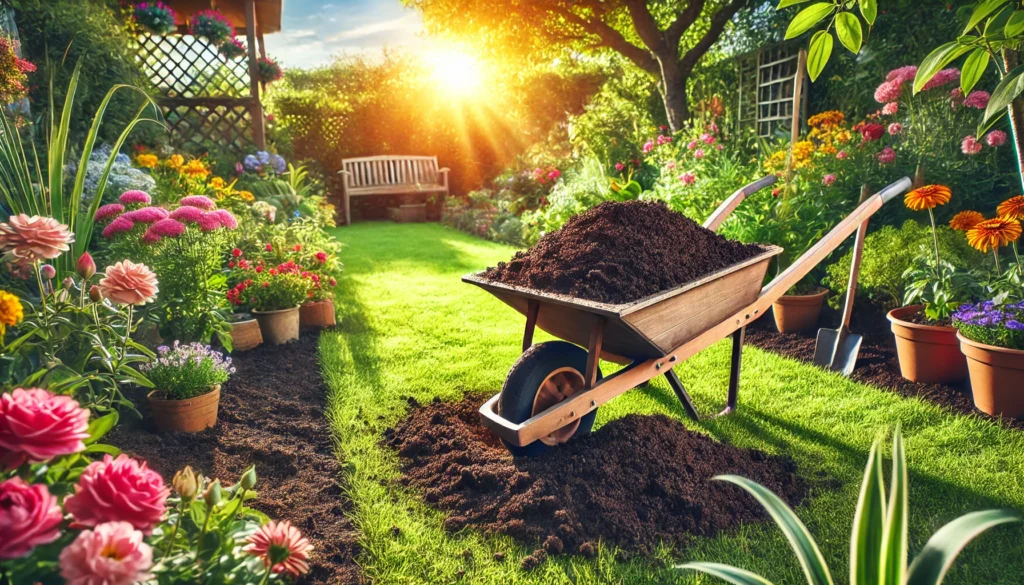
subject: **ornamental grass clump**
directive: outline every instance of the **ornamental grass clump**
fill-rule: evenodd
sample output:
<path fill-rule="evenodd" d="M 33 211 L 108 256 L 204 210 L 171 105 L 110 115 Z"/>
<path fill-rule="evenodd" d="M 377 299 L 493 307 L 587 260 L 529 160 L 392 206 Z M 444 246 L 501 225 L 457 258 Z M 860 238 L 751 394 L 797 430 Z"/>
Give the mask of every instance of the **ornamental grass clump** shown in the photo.
<path fill-rule="evenodd" d="M 159 346 L 155 360 L 143 366 L 142 369 L 161 393 L 164 399 L 183 400 L 203 395 L 212 391 L 215 386 L 225 383 L 236 370 L 231 364 L 232 360 L 209 346 L 198 343 L 182 344 L 175 340 L 173 347 Z"/>
<path fill-rule="evenodd" d="M 954 325 L 964 337 L 982 344 L 1017 350 L 1024 350 L 1024 301 L 1001 305 L 993 301 L 985 301 L 980 303 L 963 305 L 953 315 Z"/>

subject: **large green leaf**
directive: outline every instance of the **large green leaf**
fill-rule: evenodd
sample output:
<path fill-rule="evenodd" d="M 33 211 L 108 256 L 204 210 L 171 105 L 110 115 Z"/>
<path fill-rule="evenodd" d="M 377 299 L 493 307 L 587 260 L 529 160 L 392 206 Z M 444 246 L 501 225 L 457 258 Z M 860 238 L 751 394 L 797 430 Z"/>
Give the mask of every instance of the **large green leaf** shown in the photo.
<path fill-rule="evenodd" d="M 826 31 L 818 31 L 812 36 L 809 46 L 807 60 L 807 68 L 808 74 L 812 82 L 816 80 L 826 65 L 831 55 L 833 47 L 833 39 L 831 34 Z"/>
<path fill-rule="evenodd" d="M 893 436 L 893 447 L 891 483 L 883 536 L 879 569 L 879 585 L 903 585 L 907 564 L 909 507 L 908 490 L 908 475 L 901 431 L 898 425 Z"/>
<path fill-rule="evenodd" d="M 873 26 L 877 16 L 877 0 L 860 0 L 859 4 L 862 15 L 869 25 L 869 26 Z"/>
<path fill-rule="evenodd" d="M 991 97 L 985 111 L 982 126 L 978 131 L 979 137 L 993 118 L 1006 112 L 1006 108 L 1024 91 L 1024 66 L 1019 66 L 1006 74 L 992 93 Z"/>
<path fill-rule="evenodd" d="M 1001 524 L 1021 521 L 1020 516 L 1013 510 L 986 510 L 967 514 L 948 523 L 937 531 L 927 542 L 910 567 L 906 585 L 939 585 L 960 552 L 971 540 L 988 529 Z"/>
<path fill-rule="evenodd" d="M 839 39 L 843 46 L 853 53 L 859 53 L 863 39 L 862 27 L 860 21 L 855 15 L 850 12 L 840 12 L 836 17 L 836 32 Z"/>
<path fill-rule="evenodd" d="M 87 431 L 89 435 L 83 442 L 88 445 L 95 443 L 104 436 L 117 424 L 119 417 L 117 411 L 113 411 L 103 416 L 95 419 L 89 422 Z"/>
<path fill-rule="evenodd" d="M 786 8 L 799 4 L 810 1 L 811 0 L 781 0 L 777 6 L 777 10 L 785 9 Z"/>
<path fill-rule="evenodd" d="M 914 80 L 913 89 L 915 94 L 919 92 L 928 81 L 938 72 L 950 63 L 967 52 L 972 50 L 974 46 L 957 41 L 951 41 L 940 46 L 931 52 L 922 62 L 918 69 Z"/>
<path fill-rule="evenodd" d="M 799 36 L 808 31 L 834 11 L 834 4 L 827 2 L 818 2 L 807 7 L 802 10 L 793 18 L 788 27 L 785 36 L 786 40 Z"/>
<path fill-rule="evenodd" d="M 738 568 L 723 564 L 706 562 L 695 562 L 676 566 L 677 569 L 690 569 L 706 573 L 735 585 L 773 585 L 769 581 L 751 572 Z"/>
<path fill-rule="evenodd" d="M 850 561 L 850 585 L 877 585 L 879 575 L 878 568 L 880 563 L 882 539 L 885 523 L 886 507 L 882 461 L 879 455 L 880 440 L 876 440 L 870 450 L 855 514 L 851 538 Z"/>
<path fill-rule="evenodd" d="M 806 527 L 789 507 L 777 496 L 762 485 L 743 477 L 732 475 L 723 475 L 714 478 L 740 486 L 754 496 L 769 513 L 786 537 L 797 556 L 807 578 L 809 585 L 835 585 L 830 572 L 818 546 Z"/>
<path fill-rule="evenodd" d="M 977 48 L 966 58 L 961 71 L 961 89 L 966 97 L 981 78 L 985 71 L 988 65 L 990 56 L 987 50 L 983 48 Z"/>
<path fill-rule="evenodd" d="M 1009 0 L 981 0 L 975 7 L 963 31 L 965 35 L 987 17 L 1009 2 Z"/>

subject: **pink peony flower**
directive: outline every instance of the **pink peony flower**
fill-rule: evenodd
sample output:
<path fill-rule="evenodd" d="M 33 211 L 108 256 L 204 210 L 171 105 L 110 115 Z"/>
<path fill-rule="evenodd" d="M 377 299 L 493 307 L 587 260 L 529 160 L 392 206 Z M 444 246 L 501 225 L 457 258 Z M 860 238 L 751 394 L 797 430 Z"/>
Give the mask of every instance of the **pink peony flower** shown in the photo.
<path fill-rule="evenodd" d="M 695 174 L 691 171 L 686 171 L 677 178 L 686 185 L 692 185 L 696 180 Z"/>
<path fill-rule="evenodd" d="M 180 205 L 194 207 L 205 210 L 213 210 L 216 206 L 214 202 L 208 197 L 201 195 L 191 195 L 183 198 L 179 201 Z"/>
<path fill-rule="evenodd" d="M 848 154 L 845 150 L 841 150 L 836 154 L 836 158 L 840 160 L 844 160 L 848 158 Z"/>
<path fill-rule="evenodd" d="M 109 203 L 98 208 L 94 216 L 94 220 L 98 222 L 115 217 L 124 212 L 124 206 L 118 203 Z"/>
<path fill-rule="evenodd" d="M 694 158 L 699 159 L 703 158 L 705 155 L 705 151 L 702 149 L 696 149 L 694 153 Z"/>
<path fill-rule="evenodd" d="M 136 264 L 127 259 L 106 268 L 104 279 L 99 280 L 99 285 L 102 296 L 116 303 L 128 305 L 143 305 L 153 300 L 159 291 L 156 275 L 144 264 Z"/>
<path fill-rule="evenodd" d="M 86 467 L 75 486 L 75 492 L 65 500 L 65 507 L 78 525 L 94 527 L 105 522 L 125 521 L 148 536 L 166 511 L 165 501 L 170 493 L 159 473 L 148 468 L 145 462 L 141 463 L 121 453 L 116 459 L 107 454 L 102 461 L 94 461 Z"/>
<path fill-rule="evenodd" d="M 134 222 L 124 216 L 120 216 L 112 221 L 102 232 L 102 236 L 109 239 L 118 234 L 130 231 L 134 228 Z"/>
<path fill-rule="evenodd" d="M 899 106 L 898 102 L 888 102 L 883 106 L 882 110 L 882 114 L 887 115 L 895 115 L 899 110 Z"/>
<path fill-rule="evenodd" d="M 717 144 L 716 147 L 717 150 L 719 151 L 723 150 L 723 145 L 721 144 Z"/>
<path fill-rule="evenodd" d="M 999 147 L 1006 143 L 1007 137 L 1005 132 L 998 130 L 993 130 L 986 135 L 985 142 L 991 147 Z"/>
<path fill-rule="evenodd" d="M 643 145 L 642 150 L 645 154 L 650 152 L 654 149 L 655 145 L 653 140 L 649 140 Z"/>
<path fill-rule="evenodd" d="M 902 92 L 902 84 L 891 81 L 885 81 L 876 88 L 874 95 L 875 100 L 879 103 L 885 103 L 894 102 L 898 100 Z"/>
<path fill-rule="evenodd" d="M 69 244 L 74 241 L 74 236 L 65 225 L 49 217 L 16 214 L 9 217 L 7 223 L 0 223 L 0 252 L 10 252 L 16 257 L 30 262 L 43 259 L 54 259 L 70 249 Z"/>
<path fill-rule="evenodd" d="M 903 126 L 899 123 L 894 123 L 889 124 L 887 128 L 887 133 L 894 136 L 901 133 Z"/>
<path fill-rule="evenodd" d="M 204 212 L 199 208 L 191 206 L 182 206 L 170 212 L 169 217 L 181 222 L 192 223 L 197 223 L 202 219 Z"/>
<path fill-rule="evenodd" d="M 624 170 L 625 166 L 623 163 L 619 162 L 615 164 L 615 169 L 620 172 Z"/>
<path fill-rule="evenodd" d="M 273 573 L 286 573 L 292 576 L 297 577 L 308 572 L 308 556 L 313 547 L 306 538 L 302 536 L 301 532 L 287 521 L 270 521 L 251 536 L 246 539 L 248 545 L 242 550 L 261 559 L 266 567 L 270 568 Z"/>
<path fill-rule="evenodd" d="M 125 213 L 122 217 L 126 218 L 135 223 L 142 223 L 151 224 L 168 217 L 169 213 L 165 209 L 158 207 L 144 207 Z"/>
<path fill-rule="evenodd" d="M 895 152 L 890 146 L 886 146 L 883 150 L 876 155 L 877 160 L 883 165 L 891 163 L 895 160 L 896 156 Z"/>
<path fill-rule="evenodd" d="M 887 74 L 886 81 L 902 84 L 912 81 L 915 77 L 917 72 L 917 67 L 912 65 L 911 65 L 898 68 L 891 71 Z"/>
<path fill-rule="evenodd" d="M 75 540 L 60 553 L 59 562 L 61 573 L 68 585 L 132 585 L 152 578 L 148 571 L 153 565 L 153 556 L 151 547 L 143 541 L 143 534 L 126 522 L 111 522 L 97 525 L 94 530 L 86 530 L 80 533 Z"/>
<path fill-rule="evenodd" d="M 923 85 L 922 90 L 928 90 L 946 85 L 959 79 L 960 75 L 960 70 L 956 68 L 947 68 L 936 73 L 928 82 Z"/>
<path fill-rule="evenodd" d="M 979 90 L 975 90 L 970 93 L 962 103 L 967 107 L 978 109 L 985 109 L 987 106 L 990 99 L 990 94 L 987 92 Z"/>
<path fill-rule="evenodd" d="M 63 514 L 56 497 L 52 495 L 45 484 L 30 485 L 18 476 L 0 483 L 0 560 L 19 558 L 26 555 L 37 546 L 50 543 L 59 538 Z"/>
<path fill-rule="evenodd" d="M 83 441 L 88 435 L 89 411 L 80 407 L 78 402 L 69 396 L 55 395 L 46 390 L 37 388 L 16 388 L 13 392 L 0 395 L 0 467 L 10 470 L 18 467 L 27 461 L 35 463 L 48 461 L 58 456 L 79 452 L 85 449 Z"/>
<path fill-rule="evenodd" d="M 826 186 L 831 186 L 837 179 L 836 175 L 832 174 L 827 174 L 822 178 L 822 183 Z"/>
<path fill-rule="evenodd" d="M 961 147 L 962 152 L 967 155 L 974 155 L 979 153 L 982 149 L 982 144 L 976 140 L 976 139 L 973 135 L 969 135 L 962 140 Z"/>
<path fill-rule="evenodd" d="M 120 203 L 127 206 L 127 205 L 140 204 L 148 205 L 152 202 L 150 195 L 144 191 L 136 190 L 130 190 L 123 193 L 119 198 Z"/>
<path fill-rule="evenodd" d="M 719 129 L 716 123 L 714 122 L 710 122 L 707 126 L 707 130 L 711 133 L 713 134 L 717 134 Z"/>

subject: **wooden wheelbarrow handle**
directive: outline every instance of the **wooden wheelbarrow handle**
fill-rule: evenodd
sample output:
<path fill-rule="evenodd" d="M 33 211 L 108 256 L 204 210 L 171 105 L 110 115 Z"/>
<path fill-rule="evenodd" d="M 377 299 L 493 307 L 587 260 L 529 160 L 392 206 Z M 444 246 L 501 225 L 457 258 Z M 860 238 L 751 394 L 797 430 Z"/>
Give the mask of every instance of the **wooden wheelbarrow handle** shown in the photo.
<path fill-rule="evenodd" d="M 768 175 L 741 188 L 727 198 L 708 218 L 704 223 L 703 227 L 712 231 L 717 231 L 718 228 L 739 205 L 747 197 L 757 192 L 766 187 L 773 185 L 777 180 L 776 175 Z"/>

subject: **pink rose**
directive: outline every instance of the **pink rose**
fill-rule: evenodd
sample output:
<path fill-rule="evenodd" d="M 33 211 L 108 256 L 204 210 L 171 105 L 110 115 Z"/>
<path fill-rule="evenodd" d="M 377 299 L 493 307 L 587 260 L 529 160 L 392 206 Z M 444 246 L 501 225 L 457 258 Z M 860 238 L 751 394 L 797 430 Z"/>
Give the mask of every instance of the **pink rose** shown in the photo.
<path fill-rule="evenodd" d="M 993 130 L 986 135 L 985 142 L 991 147 L 998 147 L 1004 145 L 1007 139 L 1007 136 L 1005 132 L 998 130 Z"/>
<path fill-rule="evenodd" d="M 827 174 L 822 178 L 822 183 L 826 186 L 831 186 L 836 180 L 836 175 L 832 174 Z"/>
<path fill-rule="evenodd" d="M 836 154 L 836 158 L 840 160 L 844 160 L 848 158 L 848 154 L 845 150 L 841 150 Z"/>
<path fill-rule="evenodd" d="M 649 140 L 643 145 L 642 149 L 644 153 L 648 153 L 652 151 L 653 150 L 655 146 L 654 142 L 655 141 Z"/>
<path fill-rule="evenodd" d="M 29 553 L 34 547 L 52 542 L 60 536 L 59 527 L 64 517 L 56 497 L 50 494 L 46 485 L 40 484 L 30 485 L 18 476 L 0 483 L 0 560 L 19 558 Z"/>
<path fill-rule="evenodd" d="M 901 133 L 902 129 L 902 125 L 896 122 L 889 124 L 887 130 L 888 134 L 895 136 Z"/>
<path fill-rule="evenodd" d="M 891 147 L 887 146 L 880 152 L 876 156 L 877 160 L 883 165 L 891 163 L 895 160 L 896 156 L 895 151 Z"/>
<path fill-rule="evenodd" d="M 125 522 L 111 522 L 98 525 L 94 530 L 85 530 L 58 555 L 61 574 L 69 585 L 132 585 L 153 578 L 148 572 L 153 563 L 151 547 L 143 541 L 143 534 Z"/>
<path fill-rule="evenodd" d="M 170 492 L 159 473 L 148 468 L 145 462 L 141 463 L 121 453 L 116 459 L 107 454 L 102 461 L 94 461 L 86 467 L 75 486 L 75 493 L 65 500 L 65 507 L 78 525 L 94 527 L 105 522 L 123 521 L 146 534 L 150 534 L 154 526 L 159 523 L 166 510 L 165 502 Z"/>
<path fill-rule="evenodd" d="M 964 154 L 969 155 L 977 155 L 982 149 L 982 144 L 976 140 L 976 139 L 972 134 L 964 138 L 961 144 L 961 149 Z"/>
<path fill-rule="evenodd" d="M 696 149 L 694 153 L 694 157 L 697 159 L 702 159 L 705 155 L 705 151 L 702 149 Z"/>
<path fill-rule="evenodd" d="M 104 278 L 99 281 L 99 285 L 102 296 L 116 303 L 130 305 L 143 305 L 153 300 L 159 291 L 156 275 L 144 264 L 136 264 L 127 259 L 110 266 L 106 269 Z"/>
<path fill-rule="evenodd" d="M 27 461 L 35 463 L 48 461 L 58 456 L 79 452 L 85 449 L 83 441 L 88 435 L 89 412 L 79 406 L 78 402 L 68 396 L 55 395 L 46 390 L 35 388 L 24 389 L 16 388 L 12 393 L 0 395 L 0 466 L 9 470 L 18 467 Z"/>
<path fill-rule="evenodd" d="M 18 258 L 31 261 L 56 258 L 70 249 L 69 244 L 74 241 L 74 236 L 65 225 L 50 217 L 32 216 L 18 214 L 9 216 L 7 223 L 0 223 L 0 252 L 10 252 Z"/>

